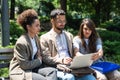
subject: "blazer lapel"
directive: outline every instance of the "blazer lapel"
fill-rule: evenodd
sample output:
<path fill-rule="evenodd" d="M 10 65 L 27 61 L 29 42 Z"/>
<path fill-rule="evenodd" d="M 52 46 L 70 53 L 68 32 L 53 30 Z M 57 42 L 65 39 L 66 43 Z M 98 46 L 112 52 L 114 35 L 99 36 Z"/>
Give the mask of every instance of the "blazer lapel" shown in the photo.
<path fill-rule="evenodd" d="M 37 36 L 35 38 L 37 48 L 40 49 L 40 42 Z"/>
<path fill-rule="evenodd" d="M 64 30 L 64 32 L 66 39 L 67 44 L 70 56 L 70 57 L 74 56 L 72 54 L 72 42 L 71 41 L 73 40 L 70 41 L 69 37 L 68 37 L 66 32 Z"/>
<path fill-rule="evenodd" d="M 50 33 L 51 37 L 50 35 L 51 39 L 51 44 L 54 45 L 55 49 L 58 51 L 57 45 L 56 41 L 57 43 L 56 38 L 56 34 L 51 32 Z"/>
<path fill-rule="evenodd" d="M 28 42 L 29 46 L 30 50 L 29 48 L 31 54 L 30 55 L 31 57 L 30 58 L 32 59 L 33 52 L 32 54 L 33 50 L 32 45 L 29 37 L 27 33 L 26 35 L 26 39 Z"/>
<path fill-rule="evenodd" d="M 52 32 L 52 29 L 49 33 L 50 40 L 49 41 L 50 44 L 49 44 L 51 47 L 50 51 L 53 53 L 52 56 L 56 56 L 58 52 L 57 42 L 56 44 L 57 40 L 56 42 L 56 33 Z"/>

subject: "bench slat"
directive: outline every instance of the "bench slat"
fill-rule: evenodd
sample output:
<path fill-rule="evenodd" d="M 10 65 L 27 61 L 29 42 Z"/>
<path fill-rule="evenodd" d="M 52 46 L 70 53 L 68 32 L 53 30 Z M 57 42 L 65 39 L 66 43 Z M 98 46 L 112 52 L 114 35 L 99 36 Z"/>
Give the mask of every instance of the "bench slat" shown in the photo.
<path fill-rule="evenodd" d="M 9 77 L 0 77 L 0 80 L 10 80 Z"/>
<path fill-rule="evenodd" d="M 11 48 L 7 48 L 3 49 L 0 49 L 0 53 L 13 53 L 13 49 Z"/>
<path fill-rule="evenodd" d="M 0 60 L 11 60 L 13 56 L 11 55 L 0 55 Z"/>
<path fill-rule="evenodd" d="M 0 50 L 0 69 L 5 68 L 9 68 L 10 60 L 12 59 L 13 55 L 13 48 L 3 48 L 1 49 Z M 9 80 L 9 77 L 5 78 L 7 77 L 0 77 L 0 80 Z"/>
<path fill-rule="evenodd" d="M 9 67 L 9 64 L 11 63 L 0 63 L 0 68 L 4 68 Z"/>

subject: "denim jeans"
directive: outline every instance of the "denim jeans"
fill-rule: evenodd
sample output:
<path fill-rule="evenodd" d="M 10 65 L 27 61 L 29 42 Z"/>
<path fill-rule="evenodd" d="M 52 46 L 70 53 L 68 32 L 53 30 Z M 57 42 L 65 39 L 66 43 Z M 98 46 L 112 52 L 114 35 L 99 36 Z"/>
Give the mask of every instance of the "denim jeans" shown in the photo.
<path fill-rule="evenodd" d="M 57 74 L 58 80 L 96 80 L 94 76 L 90 74 L 88 75 L 86 75 L 82 77 L 76 77 L 72 74 L 68 73 L 65 73 L 61 71 L 57 71 Z"/>
<path fill-rule="evenodd" d="M 62 71 L 57 71 L 57 74 L 58 80 L 75 80 L 75 79 L 74 75 L 69 73 L 65 73 Z"/>
<path fill-rule="evenodd" d="M 96 79 L 93 75 L 89 74 L 90 75 L 86 75 L 82 77 L 79 77 L 78 79 L 78 77 L 74 80 L 96 80 Z"/>

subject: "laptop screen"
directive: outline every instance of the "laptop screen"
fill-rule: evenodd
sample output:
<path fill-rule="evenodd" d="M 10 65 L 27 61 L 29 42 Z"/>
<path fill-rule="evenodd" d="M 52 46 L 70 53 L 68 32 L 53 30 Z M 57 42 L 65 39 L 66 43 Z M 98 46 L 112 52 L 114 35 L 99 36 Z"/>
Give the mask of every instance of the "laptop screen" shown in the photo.
<path fill-rule="evenodd" d="M 92 54 L 88 54 L 77 56 L 76 55 L 73 59 L 73 61 L 69 67 L 69 68 L 74 69 L 85 67 L 88 67 L 92 65 L 93 61 L 94 60 L 91 60 L 93 54 L 91 53 Z"/>

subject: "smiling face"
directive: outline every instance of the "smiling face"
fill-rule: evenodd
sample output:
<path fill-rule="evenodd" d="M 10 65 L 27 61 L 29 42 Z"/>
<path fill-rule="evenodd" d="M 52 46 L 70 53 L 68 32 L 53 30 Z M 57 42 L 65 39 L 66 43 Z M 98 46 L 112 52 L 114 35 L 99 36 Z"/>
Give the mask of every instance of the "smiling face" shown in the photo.
<path fill-rule="evenodd" d="M 84 25 L 83 28 L 83 32 L 84 38 L 88 39 L 92 33 L 92 29 L 91 31 L 87 26 L 88 25 Z"/>
<path fill-rule="evenodd" d="M 33 23 L 31 25 L 27 25 L 28 33 L 31 37 L 33 37 L 37 34 L 39 34 L 40 30 L 40 23 L 39 19 L 35 19 Z"/>

